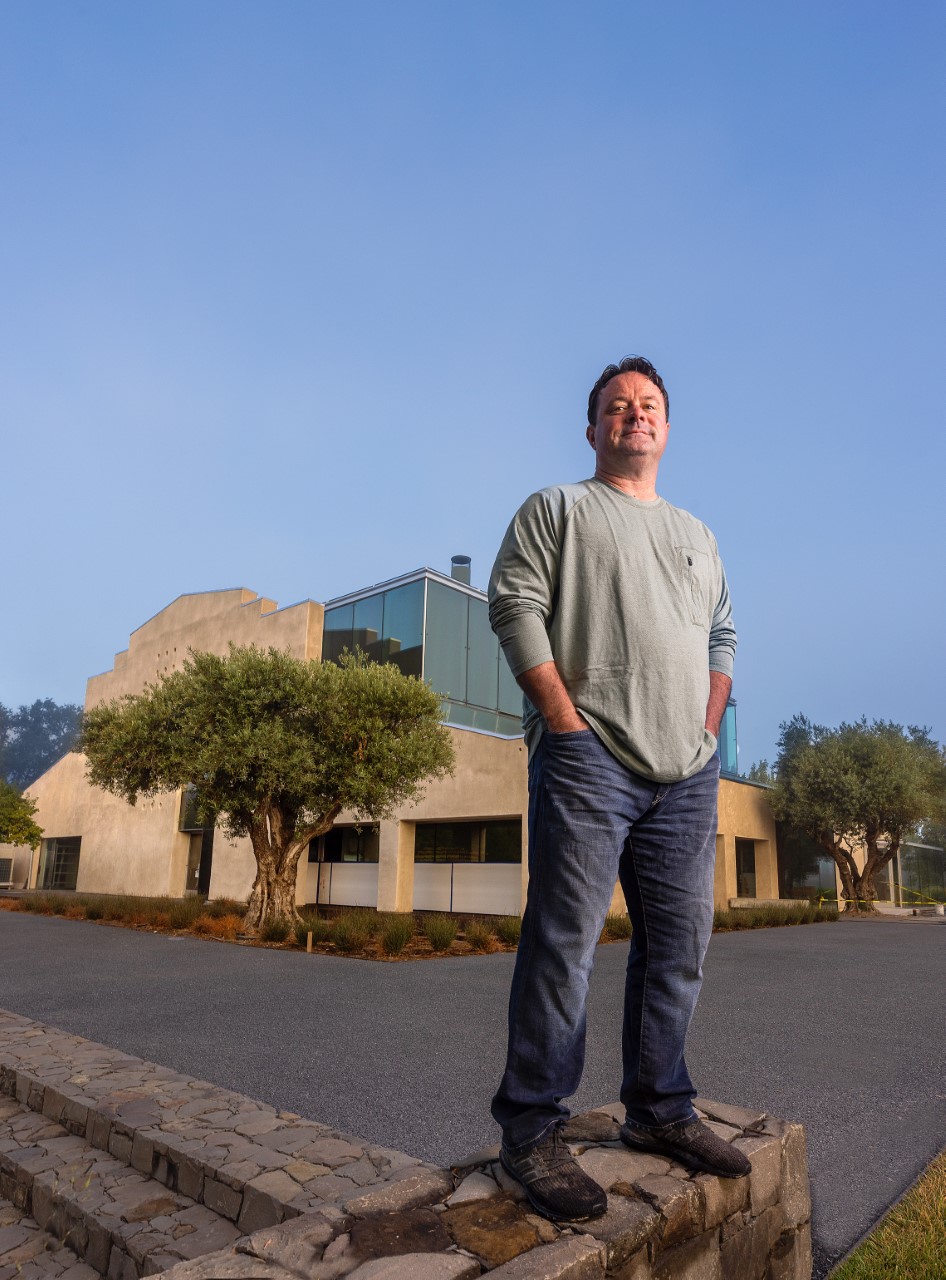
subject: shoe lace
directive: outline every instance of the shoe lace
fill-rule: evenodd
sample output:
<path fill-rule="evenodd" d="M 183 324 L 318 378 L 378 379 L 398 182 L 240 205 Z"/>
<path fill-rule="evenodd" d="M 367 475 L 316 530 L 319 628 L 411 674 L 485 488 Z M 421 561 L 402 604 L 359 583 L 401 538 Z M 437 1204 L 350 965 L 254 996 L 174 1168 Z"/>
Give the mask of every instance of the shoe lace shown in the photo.
<path fill-rule="evenodd" d="M 548 1146 L 542 1153 L 549 1172 L 554 1172 L 566 1165 L 570 1165 L 574 1161 L 564 1137 L 562 1127 L 557 1127 L 551 1134 Z"/>

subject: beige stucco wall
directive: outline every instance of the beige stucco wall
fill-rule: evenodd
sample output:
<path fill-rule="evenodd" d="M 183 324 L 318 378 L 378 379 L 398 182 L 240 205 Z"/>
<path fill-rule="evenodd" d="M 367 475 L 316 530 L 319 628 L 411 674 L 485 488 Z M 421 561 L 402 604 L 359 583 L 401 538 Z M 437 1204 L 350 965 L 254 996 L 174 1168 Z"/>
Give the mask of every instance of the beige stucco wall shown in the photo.
<path fill-rule="evenodd" d="M 736 869 L 736 838 L 755 840 L 756 866 L 756 897 L 765 899 L 779 897 L 776 852 L 776 830 L 765 788 L 754 784 L 722 779 L 720 783 L 716 866 L 714 896 L 716 905 L 725 908 L 729 906 L 729 900 L 738 896 Z"/>
<path fill-rule="evenodd" d="M 13 862 L 12 871 L 12 881 L 14 889 L 21 889 L 25 887 L 30 873 L 31 859 L 35 862 L 38 858 L 38 851 L 33 851 L 27 846 L 15 845 L 0 843 L 0 858 L 12 858 Z"/>
<path fill-rule="evenodd" d="M 47 838 L 81 837 L 77 891 L 180 896 L 183 891 L 189 837 L 177 830 L 180 805 L 180 792 L 128 805 L 125 801 L 88 783 L 85 756 L 71 752 L 33 783 L 27 792 L 38 804 L 36 819 Z M 39 865 L 39 858 L 34 860 L 34 883 Z"/>
<path fill-rule="evenodd" d="M 87 681 L 86 707 L 127 694 L 136 694 L 161 674 L 181 667 L 190 649 L 226 655 L 229 643 L 283 649 L 298 657 L 317 660 L 321 658 L 323 607 L 310 600 L 279 610 L 274 602 L 244 588 L 182 595 L 131 634 L 128 648 L 115 656 L 113 669 L 92 677 Z"/>

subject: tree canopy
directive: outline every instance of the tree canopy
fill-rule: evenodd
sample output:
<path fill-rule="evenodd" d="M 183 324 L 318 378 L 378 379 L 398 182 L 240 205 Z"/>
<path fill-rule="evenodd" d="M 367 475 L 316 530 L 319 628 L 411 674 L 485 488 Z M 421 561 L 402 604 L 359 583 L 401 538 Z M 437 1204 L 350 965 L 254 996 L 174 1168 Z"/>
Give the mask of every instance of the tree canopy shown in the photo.
<path fill-rule="evenodd" d="M 42 830 L 33 819 L 37 808 L 36 803 L 28 796 L 23 796 L 16 787 L 6 781 L 0 780 L 0 844 L 25 845 L 33 849 L 37 848 L 42 838 Z"/>
<path fill-rule="evenodd" d="M 770 801 L 775 816 L 809 837 L 837 861 L 848 908 L 872 910 L 876 895 L 874 878 L 924 822 L 941 821 L 946 810 L 946 751 L 930 737 L 928 729 L 863 718 L 833 729 L 811 723 L 805 716 L 797 715 L 781 725 L 775 784 Z M 864 855 L 863 869 L 859 868 L 854 852 Z"/>
<path fill-rule="evenodd" d="M 162 676 L 141 694 L 96 707 L 86 714 L 80 747 L 87 754 L 89 780 L 134 804 L 138 798 L 195 785 L 200 812 L 207 822 L 219 821 L 230 836 L 250 836 L 258 866 L 247 915 L 247 928 L 258 929 L 271 920 L 295 917 L 295 877 L 299 856 L 313 838 L 329 830 L 340 811 L 373 822 L 390 814 L 400 805 L 418 797 L 426 780 L 453 770 L 453 748 L 448 732 L 440 723 L 440 698 L 425 682 L 402 674 L 394 664 L 374 665 L 359 655 L 343 655 L 339 665 L 299 660 L 275 649 L 231 647 L 228 657 L 191 651 L 182 669 Z"/>
<path fill-rule="evenodd" d="M 25 788 L 65 754 L 74 749 L 81 728 L 82 708 L 75 704 L 59 704 L 47 698 L 12 710 L 0 704 L 0 776 L 18 788 Z"/>

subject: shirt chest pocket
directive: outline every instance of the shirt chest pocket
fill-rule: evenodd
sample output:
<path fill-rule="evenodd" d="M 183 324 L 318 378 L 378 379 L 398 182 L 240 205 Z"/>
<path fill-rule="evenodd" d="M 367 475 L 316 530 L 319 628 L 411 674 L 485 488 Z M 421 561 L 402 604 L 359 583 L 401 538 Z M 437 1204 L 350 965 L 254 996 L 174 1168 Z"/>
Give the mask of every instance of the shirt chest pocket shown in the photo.
<path fill-rule="evenodd" d="M 714 605 L 712 588 L 713 582 L 713 574 L 711 558 L 707 551 L 687 546 L 677 546 L 675 550 L 677 559 L 677 570 L 682 591 L 693 623 L 709 631 Z"/>

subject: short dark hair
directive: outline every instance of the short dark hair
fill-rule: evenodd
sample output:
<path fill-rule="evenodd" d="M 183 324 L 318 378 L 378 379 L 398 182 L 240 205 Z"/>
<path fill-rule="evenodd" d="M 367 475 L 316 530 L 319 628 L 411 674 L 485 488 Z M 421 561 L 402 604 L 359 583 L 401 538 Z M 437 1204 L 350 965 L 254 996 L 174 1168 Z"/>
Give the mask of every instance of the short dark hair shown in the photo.
<path fill-rule="evenodd" d="M 643 356 L 627 355 L 617 364 L 609 364 L 603 371 L 592 388 L 588 402 L 588 424 L 594 426 L 596 422 L 596 416 L 599 396 L 605 385 L 613 378 L 623 373 L 634 372 L 640 373 L 656 385 L 662 395 L 665 407 L 665 415 L 669 421 L 669 396 L 663 381 L 653 364 Z"/>

